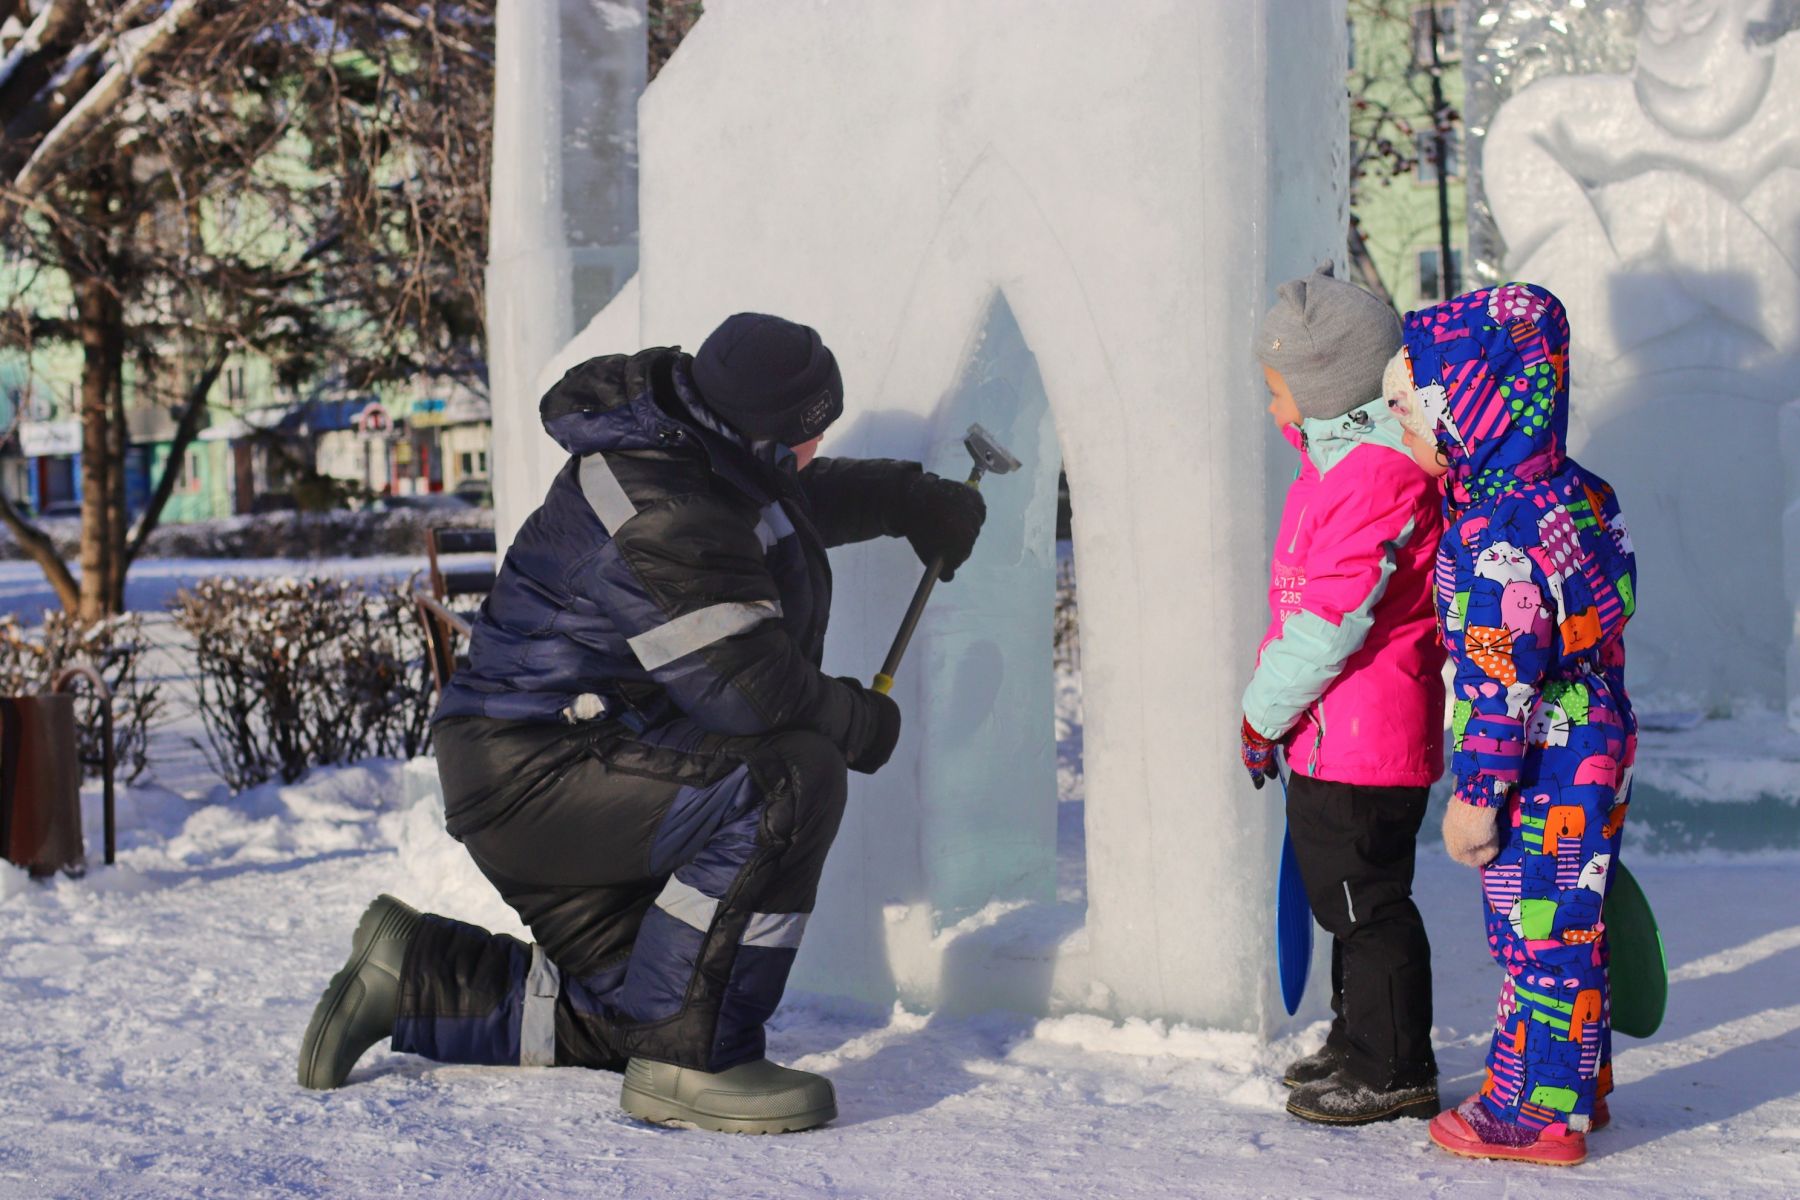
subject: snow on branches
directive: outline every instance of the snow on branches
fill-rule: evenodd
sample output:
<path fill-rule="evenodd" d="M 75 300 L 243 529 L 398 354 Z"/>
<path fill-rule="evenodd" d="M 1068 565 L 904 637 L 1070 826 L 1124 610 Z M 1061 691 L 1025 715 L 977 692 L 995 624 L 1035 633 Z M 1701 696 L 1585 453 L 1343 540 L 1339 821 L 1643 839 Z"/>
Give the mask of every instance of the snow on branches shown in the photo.
<path fill-rule="evenodd" d="M 173 607 L 177 622 L 195 640 L 195 703 L 206 740 L 196 742 L 223 781 L 236 792 L 275 777 L 292 783 L 316 765 L 341 764 L 373 756 L 415 756 L 425 748 L 433 696 L 423 635 L 416 622 L 410 588 L 393 582 L 372 587 L 360 581 L 327 578 L 260 579 L 221 577 L 203 580 L 179 595 Z"/>
<path fill-rule="evenodd" d="M 42 626 L 26 628 L 13 613 L 0 615 L 0 695 L 23 696 L 48 692 L 55 677 L 68 665 L 85 664 L 96 668 L 112 695 L 115 760 L 120 778 L 132 783 L 147 769 L 150 730 L 162 720 L 167 706 L 161 680 L 142 669 L 150 646 L 140 615 L 130 613 L 85 626 L 62 611 L 46 611 Z M 77 690 L 76 709 L 81 755 L 87 775 L 97 777 L 103 746 L 99 698 L 84 688 Z"/>

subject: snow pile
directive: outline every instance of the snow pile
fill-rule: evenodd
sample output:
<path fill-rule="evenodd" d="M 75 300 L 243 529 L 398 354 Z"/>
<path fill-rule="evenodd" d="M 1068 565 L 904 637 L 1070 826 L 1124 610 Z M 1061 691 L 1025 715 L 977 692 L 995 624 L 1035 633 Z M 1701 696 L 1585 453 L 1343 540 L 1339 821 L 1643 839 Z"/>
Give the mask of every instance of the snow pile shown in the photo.
<path fill-rule="evenodd" d="M 1044 1057 L 1043 1047 L 1071 1047 L 1090 1055 L 1105 1054 L 1137 1059 L 1192 1090 L 1222 1096 L 1226 1103 L 1280 1113 L 1287 1100 L 1279 1076 L 1286 1061 L 1311 1051 L 1323 1038 L 1328 1026 L 1322 1022 L 1295 1037 L 1268 1044 L 1251 1034 L 1189 1027 L 1133 1018 L 1118 1024 L 1086 1013 L 1039 1021 L 1018 1056 L 1025 1061 Z M 1134 1098 L 1116 1093 L 1111 1102 L 1128 1104 Z"/>
<path fill-rule="evenodd" d="M 1530 1189 L 1544 1177 L 1430 1151 L 1416 1121 L 1343 1131 L 1303 1125 L 1282 1113 L 1281 1065 L 1318 1044 L 1322 1023 L 1275 1042 L 1170 1022 L 1077 1015 L 1040 1019 L 1003 1011 L 848 1010 L 793 994 L 771 1024 L 770 1055 L 832 1078 L 843 1115 L 826 1130 L 785 1138 L 747 1139 L 639 1126 L 617 1109 L 618 1077 L 606 1073 L 446 1066 L 374 1049 L 338 1093 L 306 1093 L 293 1082 L 295 1051 L 318 992 L 343 959 L 358 913 L 378 891 L 498 928 L 507 914 L 441 825 L 429 761 L 363 763 L 200 806 L 165 788 L 128 788 L 121 802 L 121 867 L 41 884 L 0 866 L 0 1007 L 15 1019 L 0 1023 L 0 1196 L 483 1195 L 822 1197 L 981 1195 L 998 1200 L 1308 1194 L 1381 1197 Z M 1768 900 L 1791 892 L 1792 860 L 1674 865 L 1639 855 L 1632 868 L 1659 908 L 1673 971 L 1669 1022 L 1653 1042 L 1619 1042 L 1613 1128 L 1595 1136 L 1582 1190 L 1644 1198 L 1800 1195 L 1800 1011 L 1792 996 L 1800 937 L 1792 907 Z M 1433 944 L 1438 1042 L 1446 1100 L 1477 1086 L 1498 978 L 1481 937 L 1474 876 L 1426 850 L 1417 885 Z M 1033 924 L 1071 906 L 999 903 L 948 930 L 947 960 L 983 937 L 1028 954 L 1046 934 Z"/>
<path fill-rule="evenodd" d="M 314 772 L 297 784 L 267 783 L 245 791 L 229 804 L 209 804 L 196 808 L 163 850 L 168 862 L 192 866 L 228 866 L 289 861 L 370 852 L 380 841 L 376 821 L 397 797 L 398 764 L 377 760 L 366 764 Z"/>
<path fill-rule="evenodd" d="M 383 816 L 380 826 L 383 837 L 397 849 L 396 881 L 390 892 L 416 907 L 530 941 L 532 936 L 475 865 L 466 850 L 445 831 L 441 795 L 437 787 L 435 759 L 421 758 L 404 765 L 405 790 L 409 800 L 400 810 Z"/>
<path fill-rule="evenodd" d="M 26 869 L 7 862 L 0 861 L 0 905 L 17 896 L 25 895 L 32 884 L 29 874 Z"/>

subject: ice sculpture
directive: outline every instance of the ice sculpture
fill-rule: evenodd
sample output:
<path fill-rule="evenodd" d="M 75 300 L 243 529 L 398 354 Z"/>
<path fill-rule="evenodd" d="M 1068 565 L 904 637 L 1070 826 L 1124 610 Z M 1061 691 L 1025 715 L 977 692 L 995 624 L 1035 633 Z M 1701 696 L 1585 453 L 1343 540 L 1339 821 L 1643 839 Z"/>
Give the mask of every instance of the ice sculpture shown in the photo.
<path fill-rule="evenodd" d="M 487 301 L 490 386 L 496 400 L 534 395 L 541 366 L 630 280 L 637 267 L 636 102 L 647 76 L 645 0 L 506 0 L 497 29 L 495 129 Z M 546 439 L 537 423 L 499 419 L 493 427 L 494 485 L 502 544 L 542 497 L 546 480 L 533 473 Z"/>
<path fill-rule="evenodd" d="M 1796 607 L 1783 588 L 1783 459 L 1777 432 L 1778 409 L 1800 393 L 1800 38 L 1787 35 L 1796 8 L 1763 0 L 1645 0 L 1630 73 L 1541 77 L 1504 103 L 1493 117 L 1482 152 L 1482 182 L 1506 249 L 1505 274 L 1546 284 L 1565 300 L 1573 325 L 1571 450 L 1621 489 L 1644 574 L 1644 602 L 1632 625 L 1633 690 L 1645 703 L 1680 701 L 1710 708 L 1736 701 L 1800 706 L 1800 655 L 1792 658 Z M 1789 536 L 1786 554 L 1800 554 L 1800 542 Z"/>
<path fill-rule="evenodd" d="M 500 464 L 526 481 L 501 493 L 503 528 L 514 527 L 562 460 L 536 429 L 535 396 L 568 365 L 594 354 L 698 340 L 732 310 L 772 310 L 816 325 L 839 356 L 849 404 L 824 453 L 918 457 L 943 474 L 966 474 L 960 434 L 975 419 L 1006 439 L 1028 468 L 988 485 L 994 518 L 971 563 L 939 591 L 895 690 L 909 721 L 895 762 L 872 781 L 858 778 L 795 978 L 816 992 L 942 1008 L 1096 1009 L 1267 1030 L 1277 1010 L 1269 913 L 1280 801 L 1249 789 L 1236 760 L 1237 702 L 1261 625 L 1272 446 L 1248 338 L 1275 285 L 1341 249 L 1344 227 L 1343 5 L 1319 5 L 1303 20 L 1279 2 L 931 0 L 835 6 L 787 0 L 716 0 L 639 104 L 640 272 L 526 388 L 496 380 L 496 423 L 511 422 L 518 453 Z M 1085 913 L 1056 906 L 1050 643 L 1054 505 L 1059 458 L 1074 491 L 1085 683 L 1089 903 Z M 877 665 L 919 569 L 902 542 L 835 554 L 838 587 L 827 668 L 866 677 Z M 540 43 L 533 65 L 502 67 L 501 128 L 552 71 L 577 69 Z M 505 352 L 528 359 L 561 316 L 550 314 Z M 505 298 L 521 312 L 564 302 L 549 288 Z M 505 26 L 534 20 L 503 2 L 502 44 L 534 53 Z"/>

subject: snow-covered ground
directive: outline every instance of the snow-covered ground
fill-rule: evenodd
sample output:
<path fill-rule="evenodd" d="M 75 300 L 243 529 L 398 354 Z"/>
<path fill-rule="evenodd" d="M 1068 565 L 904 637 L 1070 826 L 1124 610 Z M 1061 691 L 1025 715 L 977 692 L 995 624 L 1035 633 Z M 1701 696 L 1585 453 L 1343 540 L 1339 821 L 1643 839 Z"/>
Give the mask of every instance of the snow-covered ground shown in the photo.
<path fill-rule="evenodd" d="M 1277 1072 L 1288 1057 L 1313 1047 L 1322 1026 L 1268 1046 L 1248 1035 L 1074 1016 L 1040 1020 L 1000 1012 L 964 1019 L 857 1011 L 794 995 L 773 1024 L 771 1054 L 834 1079 L 842 1116 L 830 1128 L 765 1140 L 641 1126 L 619 1113 L 616 1075 L 450 1067 L 374 1050 L 341 1092 L 309 1093 L 294 1084 L 294 1053 L 318 991 L 343 958 L 357 913 L 380 890 L 497 927 L 507 915 L 424 805 L 407 805 L 407 768 L 389 761 L 318 772 L 295 786 L 269 785 L 232 799 L 213 789 L 179 722 L 159 732 L 158 784 L 126 790 L 121 800 L 121 866 L 42 885 L 0 868 L 0 1197 L 365 1195 L 705 1197 L 1044 1197 L 1538 1195 L 1556 1188 L 1635 1197 L 1800 1196 L 1800 911 L 1793 899 L 1800 854 L 1650 858 L 1627 832 L 1627 854 L 1662 916 L 1674 978 L 1668 1022 L 1652 1042 L 1619 1042 L 1614 1127 L 1592 1138 L 1590 1162 L 1568 1174 L 1458 1161 L 1428 1147 L 1419 1122 L 1330 1131 L 1287 1118 Z M 1444 1098 L 1457 1099 L 1476 1086 L 1498 979 L 1481 941 L 1474 876 L 1423 847 L 1418 888 L 1433 938 Z M 1083 900 L 1080 688 L 1066 676 L 1059 684 L 1060 902 Z M 169 591 L 203 569 L 296 573 L 316 564 L 195 564 L 138 576 Z M 331 566 L 350 574 L 404 574 L 417 564 L 362 559 Z M 191 665 L 173 642 L 163 667 L 177 687 Z M 19 580 L 0 563 L 0 605 Z"/>
<path fill-rule="evenodd" d="M 126 605 L 133 611 L 160 610 L 173 600 L 178 592 L 203 577 L 225 574 L 265 577 L 325 575 L 375 579 L 404 579 L 416 571 L 423 572 L 427 566 L 424 555 L 353 557 L 313 560 L 192 558 L 146 559 L 134 565 L 127 578 Z M 33 619 L 45 609 L 58 606 L 54 593 L 37 564 L 23 560 L 0 561 L 0 611 L 16 612 L 23 619 Z M 461 562 L 488 556 L 451 556 L 447 561 Z"/>
<path fill-rule="evenodd" d="M 831 1128 L 764 1140 L 640 1126 L 619 1113 L 616 1076 L 590 1072 L 448 1067 L 376 1050 L 338 1093 L 306 1093 L 293 1080 L 295 1049 L 317 992 L 340 961 L 360 907 L 384 888 L 425 900 L 440 868 L 399 806 L 403 769 L 384 763 L 322 772 L 294 787 L 265 786 L 228 805 L 197 806 L 162 789 L 135 789 L 122 816 L 122 866 L 40 886 L 7 867 L 0 883 L 0 1119 L 0 1196 L 476 1195 L 950 1197 L 1541 1194 L 1554 1185 L 1602 1195 L 1800 1195 L 1800 915 L 1792 904 L 1794 861 L 1633 864 L 1662 914 L 1674 976 L 1670 1018 L 1655 1041 L 1620 1043 L 1614 1127 L 1593 1138 L 1593 1159 L 1570 1176 L 1454 1160 L 1427 1147 L 1418 1122 L 1335 1132 L 1288 1119 L 1275 1071 L 1320 1032 L 1266 1046 L 1247 1036 L 1076 1016 L 1037 1021 L 1002 1013 L 964 1020 L 837 1011 L 796 998 L 776 1018 L 771 1053 L 834 1079 L 843 1116 Z M 1434 941 L 1445 1097 L 1462 1095 L 1475 1085 L 1496 978 L 1480 943 L 1473 876 L 1428 853 L 1418 885 Z"/>

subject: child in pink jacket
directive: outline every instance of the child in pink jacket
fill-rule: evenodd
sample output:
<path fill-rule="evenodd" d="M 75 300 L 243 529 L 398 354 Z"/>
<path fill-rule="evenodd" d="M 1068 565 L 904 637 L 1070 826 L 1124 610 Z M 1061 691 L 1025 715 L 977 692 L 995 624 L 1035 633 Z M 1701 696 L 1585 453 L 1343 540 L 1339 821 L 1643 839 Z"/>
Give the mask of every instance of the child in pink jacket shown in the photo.
<path fill-rule="evenodd" d="M 1308 278 L 1283 284 L 1260 329 L 1256 346 L 1273 400 L 1268 409 L 1300 456 L 1300 472 L 1288 491 L 1274 552 L 1270 594 L 1271 622 L 1244 700 L 1243 757 L 1257 787 L 1275 773 L 1274 747 L 1284 746 L 1292 771 L 1286 795 L 1289 829 L 1315 918 L 1332 935 L 1333 1023 L 1324 1047 L 1288 1067 L 1289 1113 L 1312 1122 L 1347 1124 L 1438 1113 L 1437 1070 L 1429 1035 L 1432 1017 L 1429 943 L 1411 894 L 1415 847 L 1430 784 L 1442 773 L 1444 693 L 1432 598 L 1433 561 L 1442 526 L 1437 486 L 1412 460 L 1382 394 L 1382 369 L 1401 344 L 1401 324 L 1391 308 L 1360 288 L 1332 277 L 1329 262 Z"/>

